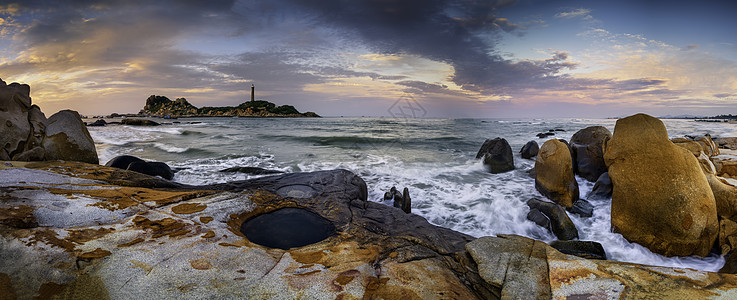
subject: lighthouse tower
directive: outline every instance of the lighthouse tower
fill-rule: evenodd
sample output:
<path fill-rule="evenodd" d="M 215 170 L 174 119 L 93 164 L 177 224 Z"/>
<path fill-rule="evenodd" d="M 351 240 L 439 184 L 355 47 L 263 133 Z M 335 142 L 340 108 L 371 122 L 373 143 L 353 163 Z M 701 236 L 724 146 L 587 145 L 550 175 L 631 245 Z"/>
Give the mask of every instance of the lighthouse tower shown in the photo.
<path fill-rule="evenodd" d="M 253 84 L 252 83 L 251 90 L 251 102 L 254 102 L 255 100 L 254 94 L 255 88 Z"/>

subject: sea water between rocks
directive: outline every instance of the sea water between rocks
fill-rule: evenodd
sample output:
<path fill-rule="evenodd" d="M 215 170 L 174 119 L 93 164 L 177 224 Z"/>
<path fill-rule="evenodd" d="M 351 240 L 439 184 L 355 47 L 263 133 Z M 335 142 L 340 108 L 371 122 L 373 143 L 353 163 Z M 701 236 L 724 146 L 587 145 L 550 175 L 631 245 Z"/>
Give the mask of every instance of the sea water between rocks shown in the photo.
<path fill-rule="evenodd" d="M 478 237 L 500 234 L 516 234 L 548 242 L 556 238 L 550 233 L 525 218 L 529 210 L 524 202 L 533 197 L 543 197 L 534 189 L 534 179 L 526 172 L 534 166 L 534 160 L 522 159 L 518 152 L 527 141 L 534 140 L 541 145 L 546 139 L 557 138 L 569 140 L 575 132 L 588 126 L 599 125 L 614 131 L 615 119 L 452 119 L 378 118 L 184 118 L 175 120 L 156 120 L 173 123 L 152 127 L 115 125 L 88 128 L 95 142 L 102 164 L 119 155 L 132 155 L 148 160 L 162 161 L 179 170 L 173 180 L 182 183 L 199 185 L 247 179 L 253 176 L 247 174 L 218 172 L 229 167 L 257 167 L 288 172 L 316 171 L 340 168 L 349 170 L 363 178 L 367 183 L 370 201 L 393 205 L 382 200 L 385 192 L 395 185 L 399 190 L 408 186 L 412 199 L 412 213 L 422 216 L 433 224 Z M 661 266 L 683 267 L 716 272 L 724 263 L 724 259 L 717 255 L 704 258 L 692 257 L 678 257 L 670 258 L 655 254 L 640 245 L 628 242 L 621 235 L 610 232 L 610 200 L 591 200 L 594 207 L 593 218 L 583 218 L 570 214 L 579 231 L 580 240 L 592 240 L 602 244 L 610 260 Z M 515 153 L 515 170 L 500 174 L 489 174 L 475 156 L 484 140 L 496 137 L 506 138 Z M 691 120 L 666 120 L 664 122 L 671 138 L 687 135 L 737 136 L 737 124 L 695 122 Z M 582 199 L 592 189 L 593 184 L 577 176 Z M 535 135 L 552 130 L 556 134 L 543 138 Z"/>

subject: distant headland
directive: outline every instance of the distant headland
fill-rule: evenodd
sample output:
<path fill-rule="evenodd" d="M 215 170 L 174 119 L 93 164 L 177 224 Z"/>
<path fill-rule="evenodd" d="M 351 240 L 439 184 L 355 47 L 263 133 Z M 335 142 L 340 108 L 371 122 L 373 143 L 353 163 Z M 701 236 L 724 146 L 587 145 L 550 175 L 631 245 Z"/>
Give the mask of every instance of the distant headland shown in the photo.
<path fill-rule="evenodd" d="M 204 107 L 198 108 L 190 103 L 184 98 L 178 98 L 173 101 L 165 96 L 152 95 L 147 98 L 145 105 L 138 115 L 144 116 L 168 118 L 189 117 L 321 117 L 313 112 L 300 113 L 297 109 L 290 105 L 285 105 L 277 106 L 276 104 L 263 100 L 255 100 L 254 95 L 254 89 L 252 85 L 251 100 L 234 107 L 229 106 L 221 107 Z"/>

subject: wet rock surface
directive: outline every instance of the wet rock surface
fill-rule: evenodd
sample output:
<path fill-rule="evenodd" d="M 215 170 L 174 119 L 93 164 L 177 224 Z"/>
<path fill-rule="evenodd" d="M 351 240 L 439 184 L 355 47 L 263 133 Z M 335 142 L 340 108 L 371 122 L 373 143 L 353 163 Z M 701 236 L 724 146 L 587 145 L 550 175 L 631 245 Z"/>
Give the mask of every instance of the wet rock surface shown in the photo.
<path fill-rule="evenodd" d="M 514 161 L 511 147 L 505 139 L 496 137 L 495 139 L 486 139 L 476 156 L 477 159 L 482 158 L 484 165 L 490 173 L 496 174 L 514 170 Z"/>

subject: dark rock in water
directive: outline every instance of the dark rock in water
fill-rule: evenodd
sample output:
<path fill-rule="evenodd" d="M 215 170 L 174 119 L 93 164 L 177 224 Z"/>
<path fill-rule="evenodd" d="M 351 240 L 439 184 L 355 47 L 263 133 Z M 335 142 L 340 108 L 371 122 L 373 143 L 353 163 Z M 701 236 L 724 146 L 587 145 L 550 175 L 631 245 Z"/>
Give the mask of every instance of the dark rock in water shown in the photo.
<path fill-rule="evenodd" d="M 276 248 L 287 250 L 292 248 L 305 246 L 319 242 L 335 234 L 335 227 L 330 221 L 315 213 L 302 208 L 284 208 L 268 213 L 259 215 L 248 220 L 242 224 L 240 230 L 251 242 L 271 248 Z"/>
<path fill-rule="evenodd" d="M 86 126 L 103 126 L 107 125 L 107 122 L 103 119 L 98 119 L 94 122 L 86 124 Z"/>
<path fill-rule="evenodd" d="M 601 174 L 594 185 L 592 190 L 586 197 L 587 199 L 594 200 L 600 200 L 611 199 L 613 190 L 613 186 L 610 178 L 609 177 L 608 172 L 604 172 L 606 173 Z"/>
<path fill-rule="evenodd" d="M 144 160 L 140 159 L 140 158 L 128 155 L 122 155 L 114 158 L 109 161 L 105 164 L 105 166 L 123 169 L 127 169 L 129 164 L 133 162 L 144 162 Z"/>
<path fill-rule="evenodd" d="M 564 129 L 556 128 L 555 131 L 559 131 L 564 132 L 566 131 Z"/>
<path fill-rule="evenodd" d="M 606 255 L 605 251 L 600 243 L 592 241 L 562 241 L 552 241 L 549 245 L 562 253 L 576 256 L 588 259 L 593 259 L 606 260 Z"/>
<path fill-rule="evenodd" d="M 124 125 L 139 126 L 156 126 L 160 125 L 160 124 L 154 121 L 149 120 L 145 119 L 123 119 L 120 123 Z"/>
<path fill-rule="evenodd" d="M 476 156 L 477 159 L 483 157 L 483 163 L 491 173 L 503 173 L 514 169 L 513 153 L 509 144 L 504 138 L 496 138 L 491 140 L 487 139 L 478 152 Z"/>
<path fill-rule="evenodd" d="M 537 155 L 537 154 L 539 150 L 539 145 L 534 141 L 529 141 L 524 145 L 520 151 L 522 158 L 529 159 Z"/>
<path fill-rule="evenodd" d="M 593 214 L 593 205 L 587 201 L 583 199 L 578 199 L 568 211 L 577 214 L 582 217 L 591 217 Z"/>
<path fill-rule="evenodd" d="M 539 138 L 545 138 L 548 136 L 544 133 L 538 133 L 536 136 Z"/>
<path fill-rule="evenodd" d="M 392 187 L 388 193 L 389 199 L 394 201 L 393 202 L 393 206 L 399 208 L 401 208 L 401 202 L 403 197 L 402 193 L 397 190 L 395 186 L 392 186 Z M 387 194 L 385 194 L 385 199 L 387 198 Z"/>
<path fill-rule="evenodd" d="M 283 171 L 273 170 L 266 169 L 258 167 L 231 167 L 233 168 L 229 168 L 218 171 L 221 172 L 233 172 L 251 174 L 256 175 L 279 174 L 284 173 Z"/>
<path fill-rule="evenodd" d="M 165 179 L 170 180 L 174 177 L 174 173 L 166 163 L 160 162 L 132 162 L 128 165 L 127 170 L 133 171 L 153 176 L 159 176 Z"/>
<path fill-rule="evenodd" d="M 528 200 L 527 205 L 532 209 L 538 210 L 546 216 L 547 216 L 550 221 L 550 228 L 556 237 L 561 240 L 570 240 L 578 238 L 578 232 L 573 222 L 571 221 L 566 212 L 561 206 L 551 202 L 546 202 L 535 198 Z"/>
<path fill-rule="evenodd" d="M 411 213 L 411 199 L 409 194 L 409 190 L 406 186 L 403 191 L 401 201 L 399 207 L 406 213 Z M 396 199 L 395 201 L 395 208 L 396 206 Z"/>
<path fill-rule="evenodd" d="M 530 211 L 527 215 L 527 219 L 544 228 L 545 228 L 550 231 L 551 230 L 550 225 L 550 221 L 548 217 L 539 210 L 537 209 L 530 209 Z"/>
<path fill-rule="evenodd" d="M 556 134 L 553 132 L 548 132 L 543 134 L 547 135 L 545 136 L 551 136 Z"/>
<path fill-rule="evenodd" d="M 575 158 L 574 168 L 574 172 L 589 181 L 594 182 L 603 173 L 608 171 L 603 156 L 603 144 L 613 136 L 608 129 L 602 126 L 591 126 L 578 131 L 571 137 L 571 148 Z"/>
<path fill-rule="evenodd" d="M 737 256 L 735 253 L 736 250 L 732 250 L 727 256 L 726 259 L 724 266 L 717 272 L 721 273 L 732 274 L 737 274 Z"/>

